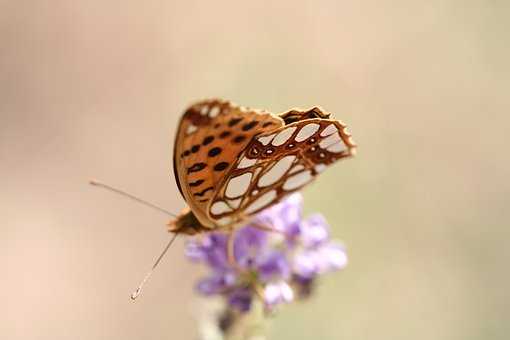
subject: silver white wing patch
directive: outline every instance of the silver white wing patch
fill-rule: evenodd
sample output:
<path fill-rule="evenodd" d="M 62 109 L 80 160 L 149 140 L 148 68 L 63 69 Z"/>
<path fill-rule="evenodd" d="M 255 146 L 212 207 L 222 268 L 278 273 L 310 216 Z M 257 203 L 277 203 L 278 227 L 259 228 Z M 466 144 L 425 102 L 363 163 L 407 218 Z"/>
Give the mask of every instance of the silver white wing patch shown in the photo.
<path fill-rule="evenodd" d="M 211 219 L 219 225 L 229 224 L 244 217 L 254 214 L 277 202 L 287 195 L 301 188 L 312 181 L 315 177 L 330 165 L 338 160 L 355 155 L 355 146 L 350 135 L 340 121 L 318 118 L 298 121 L 279 128 L 273 131 L 261 134 L 253 138 L 223 181 L 210 207 L 209 214 Z"/>

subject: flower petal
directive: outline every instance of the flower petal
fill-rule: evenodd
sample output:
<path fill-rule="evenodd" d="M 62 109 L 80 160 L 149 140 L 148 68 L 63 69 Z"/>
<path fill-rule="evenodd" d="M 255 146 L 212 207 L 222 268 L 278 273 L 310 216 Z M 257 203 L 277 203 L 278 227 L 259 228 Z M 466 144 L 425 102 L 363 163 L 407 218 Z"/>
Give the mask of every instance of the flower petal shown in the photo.
<path fill-rule="evenodd" d="M 293 266 L 293 272 L 299 276 L 305 278 L 311 278 L 317 275 L 319 271 L 319 267 L 317 263 L 317 260 L 315 252 L 306 251 L 298 254 L 294 257 Z"/>
<path fill-rule="evenodd" d="M 326 242 L 329 238 L 329 226 L 327 222 L 324 217 L 320 214 L 314 214 L 302 222 L 300 226 L 300 235 L 302 243 L 306 247 L 315 247 L 320 245 Z"/>
<path fill-rule="evenodd" d="M 347 255 L 344 246 L 334 243 L 330 243 L 319 248 L 318 254 L 319 264 L 321 273 L 323 273 L 343 269 L 347 265 L 348 261 Z"/>
<path fill-rule="evenodd" d="M 267 307 L 272 307 L 278 304 L 291 302 L 294 298 L 294 294 L 292 288 L 284 281 L 279 281 L 279 282 L 268 284 L 264 289 L 264 301 Z"/>
<path fill-rule="evenodd" d="M 298 225 L 302 216 L 302 196 L 298 192 L 290 195 L 283 201 L 269 208 L 264 210 L 255 217 L 254 221 L 257 223 L 279 231 L 287 233 L 294 227 Z"/>
<path fill-rule="evenodd" d="M 234 246 L 234 251 L 236 262 L 240 267 L 248 269 L 252 267 L 255 260 L 267 247 L 267 232 L 250 226 L 247 226 L 240 229 L 236 232 Z"/>
<path fill-rule="evenodd" d="M 197 262 L 204 261 L 207 257 L 207 253 L 205 252 L 201 242 L 195 239 L 192 239 L 186 243 L 185 250 L 185 256 L 192 260 L 192 261 Z"/>
<path fill-rule="evenodd" d="M 242 312 L 246 312 L 250 310 L 253 298 L 253 293 L 249 288 L 242 288 L 236 289 L 228 295 L 228 302 L 230 306 L 237 309 Z"/>
<path fill-rule="evenodd" d="M 204 295 L 208 295 L 221 294 L 225 292 L 229 288 L 235 285 L 237 278 L 235 274 L 230 272 L 224 273 L 216 273 L 209 277 L 203 279 L 199 281 L 196 287 L 197 291 Z"/>
<path fill-rule="evenodd" d="M 262 282 L 268 282 L 275 279 L 286 279 L 290 277 L 290 267 L 288 262 L 284 253 L 279 251 L 272 251 L 265 256 L 258 258 L 256 267 L 259 277 Z"/>

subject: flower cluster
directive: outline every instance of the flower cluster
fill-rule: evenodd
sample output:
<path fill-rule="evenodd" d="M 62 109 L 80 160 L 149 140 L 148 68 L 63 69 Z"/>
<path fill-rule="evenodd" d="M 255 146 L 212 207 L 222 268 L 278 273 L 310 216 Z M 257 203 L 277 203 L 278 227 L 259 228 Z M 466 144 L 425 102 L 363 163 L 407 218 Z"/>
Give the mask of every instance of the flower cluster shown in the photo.
<path fill-rule="evenodd" d="M 266 309 L 270 310 L 280 304 L 289 302 L 295 299 L 306 297 L 311 293 L 314 283 L 319 275 L 343 268 L 348 263 L 344 247 L 329 240 L 329 227 L 322 215 L 316 214 L 304 219 L 302 217 L 302 196 L 294 193 L 282 202 L 261 212 L 245 226 L 237 230 L 234 235 L 232 254 L 229 258 L 229 235 L 218 232 L 197 236 L 187 243 L 186 254 L 192 261 L 206 263 L 211 269 L 211 274 L 198 282 L 197 290 L 204 295 L 223 295 L 231 307 L 242 312 L 249 312 L 253 301 L 257 296 L 263 300 Z"/>

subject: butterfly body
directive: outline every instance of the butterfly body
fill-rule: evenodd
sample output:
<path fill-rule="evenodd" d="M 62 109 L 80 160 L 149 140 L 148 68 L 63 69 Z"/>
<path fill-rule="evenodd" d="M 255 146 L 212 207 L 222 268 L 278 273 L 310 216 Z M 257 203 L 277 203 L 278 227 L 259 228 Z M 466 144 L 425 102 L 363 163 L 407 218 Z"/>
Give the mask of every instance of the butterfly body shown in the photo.
<path fill-rule="evenodd" d="M 330 115 L 319 108 L 308 110 L 292 110 L 278 116 L 267 112 L 247 109 L 222 100 L 213 99 L 199 102 L 187 109 L 180 122 L 174 148 L 174 171 L 179 189 L 189 206 L 189 210 L 184 212 L 174 221 L 170 222 L 170 231 L 191 234 L 231 227 L 279 201 L 288 194 L 300 189 L 311 181 L 328 166 L 338 160 L 354 155 L 355 145 L 342 123 L 336 120 L 329 119 Z"/>

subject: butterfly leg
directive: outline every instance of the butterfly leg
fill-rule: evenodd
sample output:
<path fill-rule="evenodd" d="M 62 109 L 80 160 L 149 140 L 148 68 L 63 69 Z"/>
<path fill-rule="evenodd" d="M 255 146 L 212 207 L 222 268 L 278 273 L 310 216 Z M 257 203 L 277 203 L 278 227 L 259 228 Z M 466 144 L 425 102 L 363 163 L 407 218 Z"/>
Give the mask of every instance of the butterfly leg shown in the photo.
<path fill-rule="evenodd" d="M 235 269 L 239 271 L 240 271 L 244 270 L 240 267 L 235 258 L 235 243 L 236 229 L 232 227 L 231 227 L 229 231 L 229 233 L 227 243 L 227 257 L 230 265 Z"/>
<path fill-rule="evenodd" d="M 258 224 L 260 223 L 255 223 L 251 225 L 251 226 L 257 229 L 268 232 L 272 232 L 283 235 L 283 236 L 287 236 L 287 234 L 283 231 L 277 229 L 272 226 L 268 225 Z"/>

